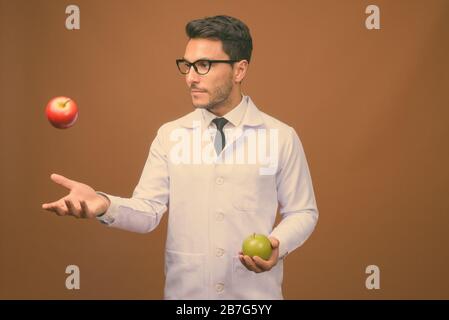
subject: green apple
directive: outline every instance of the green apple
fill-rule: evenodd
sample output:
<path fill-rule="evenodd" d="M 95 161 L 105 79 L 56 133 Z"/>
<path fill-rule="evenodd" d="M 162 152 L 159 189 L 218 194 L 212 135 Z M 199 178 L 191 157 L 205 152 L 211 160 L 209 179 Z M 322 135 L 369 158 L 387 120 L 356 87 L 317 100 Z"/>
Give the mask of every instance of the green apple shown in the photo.
<path fill-rule="evenodd" d="M 246 238 L 243 242 L 242 246 L 242 250 L 243 254 L 251 257 L 258 256 L 262 259 L 267 260 L 271 257 L 272 251 L 271 243 L 269 239 L 265 235 L 259 234 L 254 233 Z"/>

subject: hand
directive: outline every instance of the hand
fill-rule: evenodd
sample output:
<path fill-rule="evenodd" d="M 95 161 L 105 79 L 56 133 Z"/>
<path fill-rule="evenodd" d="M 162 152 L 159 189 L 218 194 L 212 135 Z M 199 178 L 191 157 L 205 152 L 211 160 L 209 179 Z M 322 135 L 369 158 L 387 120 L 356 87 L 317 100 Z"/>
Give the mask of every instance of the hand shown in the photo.
<path fill-rule="evenodd" d="M 242 251 L 239 252 L 239 258 L 241 262 L 247 269 L 256 273 L 259 273 L 271 270 L 278 262 L 279 254 L 279 240 L 273 237 L 268 237 L 271 243 L 272 251 L 271 257 L 267 261 L 257 256 L 251 257 L 247 255 L 243 255 Z"/>
<path fill-rule="evenodd" d="M 77 218 L 92 218 L 104 213 L 108 209 L 110 202 L 107 198 L 96 193 L 94 189 L 87 185 L 67 178 L 61 175 L 56 174 L 52 174 L 51 179 L 56 183 L 70 190 L 70 193 L 66 196 L 52 203 L 43 203 L 42 208 L 46 210 L 55 212 L 59 216 L 71 215 Z"/>

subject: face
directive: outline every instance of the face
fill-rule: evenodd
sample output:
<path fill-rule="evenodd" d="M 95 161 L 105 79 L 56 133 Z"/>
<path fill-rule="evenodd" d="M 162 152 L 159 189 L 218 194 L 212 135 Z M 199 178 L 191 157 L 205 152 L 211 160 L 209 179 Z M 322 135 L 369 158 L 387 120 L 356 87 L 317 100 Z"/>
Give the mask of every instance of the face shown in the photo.
<path fill-rule="evenodd" d="M 204 75 L 199 75 L 192 66 L 189 72 L 186 76 L 186 82 L 190 90 L 192 103 L 195 108 L 202 108 L 213 109 L 218 106 L 226 103 L 229 99 L 234 87 L 234 69 L 232 64 L 224 63 L 213 63 L 208 73 Z M 200 59 L 217 60 L 230 60 L 229 56 L 223 51 L 222 42 L 218 40 L 202 39 L 190 39 L 187 45 L 184 57 L 188 62 L 193 62 Z"/>

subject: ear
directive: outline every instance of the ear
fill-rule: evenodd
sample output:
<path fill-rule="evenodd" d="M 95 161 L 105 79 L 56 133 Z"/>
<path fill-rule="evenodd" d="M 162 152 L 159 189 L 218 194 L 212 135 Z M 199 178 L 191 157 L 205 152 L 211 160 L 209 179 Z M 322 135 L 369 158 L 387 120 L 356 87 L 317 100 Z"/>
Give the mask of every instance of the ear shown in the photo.
<path fill-rule="evenodd" d="M 234 66 L 234 81 L 237 83 L 241 83 L 246 75 L 247 69 L 248 71 L 249 64 L 247 60 L 242 60 L 240 61 L 235 63 Z"/>

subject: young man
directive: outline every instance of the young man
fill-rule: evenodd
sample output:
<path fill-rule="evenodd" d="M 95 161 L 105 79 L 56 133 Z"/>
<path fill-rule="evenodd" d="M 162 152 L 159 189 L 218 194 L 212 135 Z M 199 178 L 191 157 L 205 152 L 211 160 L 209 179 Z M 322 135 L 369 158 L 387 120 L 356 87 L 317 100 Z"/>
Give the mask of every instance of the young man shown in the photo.
<path fill-rule="evenodd" d="M 53 174 L 52 180 L 70 190 L 69 194 L 56 202 L 43 204 L 43 208 L 61 215 L 72 215 L 78 217 L 95 217 L 109 226 L 136 232 L 149 232 L 156 228 L 169 205 L 168 226 L 165 260 L 166 270 L 165 299 L 282 299 L 283 258 L 306 241 L 317 223 L 318 215 L 312 183 L 305 155 L 300 141 L 294 129 L 259 110 L 248 96 L 242 95 L 241 84 L 248 70 L 252 49 L 252 41 L 248 27 L 236 18 L 225 16 L 215 16 L 189 22 L 185 29 L 189 38 L 183 58 L 177 60 L 178 69 L 185 76 L 195 110 L 183 117 L 162 125 L 153 142 L 140 179 L 131 198 L 123 198 L 96 191 L 87 185 Z M 245 255 L 240 251 L 244 239 L 254 233 L 268 235 L 272 246 L 272 256 L 266 260 Z M 273 229 L 278 204 L 283 220 Z"/>

